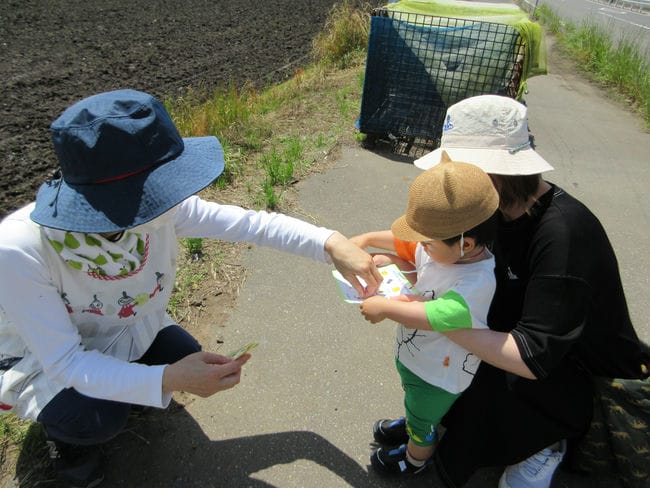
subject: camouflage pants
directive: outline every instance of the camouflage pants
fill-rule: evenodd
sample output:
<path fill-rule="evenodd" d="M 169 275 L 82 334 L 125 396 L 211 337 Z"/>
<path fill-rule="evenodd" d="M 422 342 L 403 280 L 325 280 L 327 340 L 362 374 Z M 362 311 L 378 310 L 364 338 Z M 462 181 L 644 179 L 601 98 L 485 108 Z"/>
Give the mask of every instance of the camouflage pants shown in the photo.
<path fill-rule="evenodd" d="M 596 475 L 601 474 L 615 475 L 627 488 L 648 488 L 650 484 L 650 377 L 644 380 L 616 379 L 596 377 L 594 381 L 594 416 L 587 434 L 573 446 L 569 461 L 570 467 L 579 471 Z"/>

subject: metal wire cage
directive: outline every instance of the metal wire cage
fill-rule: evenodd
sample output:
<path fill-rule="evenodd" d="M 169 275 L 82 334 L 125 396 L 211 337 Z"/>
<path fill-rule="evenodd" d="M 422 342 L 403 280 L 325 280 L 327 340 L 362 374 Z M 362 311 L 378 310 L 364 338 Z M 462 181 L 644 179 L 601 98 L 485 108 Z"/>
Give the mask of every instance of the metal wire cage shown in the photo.
<path fill-rule="evenodd" d="M 517 98 L 525 52 L 522 38 L 517 30 L 509 25 L 496 23 L 393 11 L 380 8 L 372 12 L 364 83 L 358 127 L 371 140 L 380 138 L 407 142 L 407 148 L 415 146 L 430 149 L 438 147 L 447 107 L 465 98 L 482 94 L 498 94 Z"/>

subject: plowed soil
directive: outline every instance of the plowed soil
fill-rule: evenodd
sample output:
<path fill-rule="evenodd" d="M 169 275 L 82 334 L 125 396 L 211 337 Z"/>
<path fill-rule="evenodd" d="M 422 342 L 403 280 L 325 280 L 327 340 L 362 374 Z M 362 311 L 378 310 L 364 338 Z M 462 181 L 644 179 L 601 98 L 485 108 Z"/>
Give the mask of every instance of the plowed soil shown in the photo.
<path fill-rule="evenodd" d="M 293 75 L 296 68 L 309 62 L 313 39 L 321 30 L 335 0 L 229 0 L 96 0 L 3 0 L 0 4 L 0 66 L 2 93 L 0 100 L 0 218 L 33 199 L 38 188 L 58 165 L 50 143 L 49 125 L 66 107 L 80 99 L 95 93 L 121 88 L 134 88 L 162 97 L 182 95 L 188 90 L 208 90 L 220 86 L 275 83 Z"/>

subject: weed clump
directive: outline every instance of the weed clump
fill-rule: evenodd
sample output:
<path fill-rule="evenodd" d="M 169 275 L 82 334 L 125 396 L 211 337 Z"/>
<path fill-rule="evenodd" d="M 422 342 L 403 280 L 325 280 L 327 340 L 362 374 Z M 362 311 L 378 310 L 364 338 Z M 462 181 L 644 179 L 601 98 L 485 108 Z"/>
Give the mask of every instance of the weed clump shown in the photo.
<path fill-rule="evenodd" d="M 371 6 L 365 2 L 359 5 L 349 0 L 345 0 L 333 7 L 323 30 L 313 41 L 313 55 L 315 62 L 329 63 L 343 69 L 350 66 L 359 59 L 359 55 L 366 52 L 370 27 L 370 18 Z"/>

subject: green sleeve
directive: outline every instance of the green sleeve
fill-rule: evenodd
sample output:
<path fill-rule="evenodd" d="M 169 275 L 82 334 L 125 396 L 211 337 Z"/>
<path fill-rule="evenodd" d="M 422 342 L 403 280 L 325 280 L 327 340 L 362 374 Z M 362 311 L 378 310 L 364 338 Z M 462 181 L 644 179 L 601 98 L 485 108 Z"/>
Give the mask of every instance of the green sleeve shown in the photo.
<path fill-rule="evenodd" d="M 472 328 L 472 320 L 469 308 L 463 297 L 455 291 L 451 290 L 442 296 L 433 300 L 425 302 L 425 310 L 429 323 L 434 331 L 441 332 L 465 328 Z"/>

